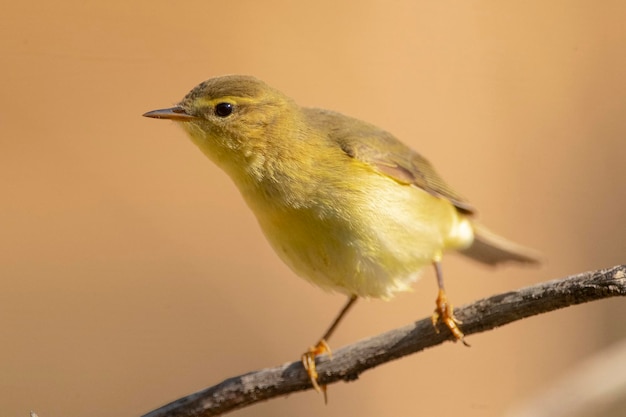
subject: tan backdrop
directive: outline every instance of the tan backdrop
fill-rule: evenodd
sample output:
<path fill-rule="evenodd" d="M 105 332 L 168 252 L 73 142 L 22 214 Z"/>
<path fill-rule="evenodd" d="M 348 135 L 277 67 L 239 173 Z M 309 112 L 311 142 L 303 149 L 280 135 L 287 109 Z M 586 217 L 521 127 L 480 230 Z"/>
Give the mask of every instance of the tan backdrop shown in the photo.
<path fill-rule="evenodd" d="M 137 416 L 173 399 L 238 374 L 291 361 L 320 336 L 344 301 L 341 296 L 326 294 L 295 277 L 272 252 L 230 180 L 210 163 L 172 123 L 141 118 L 142 112 L 171 105 L 203 79 L 229 73 L 252 74 L 281 89 L 302 104 L 334 109 L 382 125 L 430 158 L 442 174 L 479 208 L 481 219 L 496 231 L 542 251 L 548 261 L 542 269 L 487 269 L 453 255 L 444 260 L 449 295 L 457 305 L 500 292 L 581 271 L 614 265 L 624 261 L 626 150 L 626 6 L 620 1 L 489 2 L 409 1 L 310 2 L 120 1 L 92 2 L 61 0 L 53 2 L 4 2 L 0 42 L 0 287 L 0 416 L 21 417 L 33 409 L 42 417 Z M 299 393 L 239 411 L 233 416 L 498 416 L 538 394 L 599 349 L 626 336 L 624 300 L 613 299 L 534 318 L 469 338 L 471 349 L 451 343 L 364 373 L 358 382 L 331 386 L 329 406 L 314 392 Z M 337 347 L 430 315 L 437 289 L 430 269 L 412 292 L 389 302 L 360 302 L 331 343 Z"/>

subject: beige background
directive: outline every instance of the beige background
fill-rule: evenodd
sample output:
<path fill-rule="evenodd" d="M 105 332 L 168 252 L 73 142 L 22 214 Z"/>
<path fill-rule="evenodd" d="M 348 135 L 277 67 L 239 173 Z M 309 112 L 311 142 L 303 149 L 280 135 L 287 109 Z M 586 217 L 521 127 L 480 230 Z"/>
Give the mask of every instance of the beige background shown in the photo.
<path fill-rule="evenodd" d="M 491 2 L 409 1 L 308 2 L 244 1 L 119 1 L 93 2 L 61 0 L 53 2 L 4 2 L 0 42 L 0 288 L 0 416 L 21 417 L 33 408 L 41 417 L 136 416 L 164 403 L 237 374 L 294 360 L 321 334 L 344 301 L 341 296 L 327 294 L 295 277 L 274 255 L 230 180 L 204 157 L 173 123 L 142 118 L 142 112 L 172 105 L 201 80 L 226 73 L 255 74 L 304 104 L 330 108 L 382 125 L 427 156 L 442 174 L 479 208 L 482 221 L 500 233 L 542 251 L 548 261 L 542 269 L 512 268 L 489 270 L 452 254 L 444 262 L 450 298 L 458 305 L 500 292 L 577 272 L 624 263 L 626 151 L 626 6 L 620 1 Z M 624 299 L 613 299 L 541 316 L 470 338 L 471 349 L 450 343 L 365 373 L 358 382 L 331 386 L 329 406 L 314 392 L 299 393 L 236 412 L 232 416 L 495 416 L 537 394 L 598 349 L 626 336 Z M 392 302 L 360 302 L 331 343 L 335 348 L 430 315 L 437 291 L 430 269 L 411 294 L 402 294 Z"/>

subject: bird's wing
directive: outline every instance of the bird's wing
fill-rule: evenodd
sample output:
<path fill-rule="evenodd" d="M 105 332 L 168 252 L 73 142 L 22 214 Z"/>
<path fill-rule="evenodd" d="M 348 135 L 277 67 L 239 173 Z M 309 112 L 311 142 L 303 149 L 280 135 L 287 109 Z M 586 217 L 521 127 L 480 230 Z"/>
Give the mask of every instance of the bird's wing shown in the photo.
<path fill-rule="evenodd" d="M 317 127 L 326 132 L 331 140 L 339 145 L 344 152 L 351 157 L 370 165 L 376 170 L 400 183 L 415 186 L 435 196 L 449 200 L 459 210 L 466 213 L 471 213 L 475 211 L 473 207 L 468 201 L 453 190 L 438 174 L 428 160 L 401 142 L 388 132 L 366 123 L 334 112 L 318 109 L 305 109 L 305 114 L 309 114 Z"/>

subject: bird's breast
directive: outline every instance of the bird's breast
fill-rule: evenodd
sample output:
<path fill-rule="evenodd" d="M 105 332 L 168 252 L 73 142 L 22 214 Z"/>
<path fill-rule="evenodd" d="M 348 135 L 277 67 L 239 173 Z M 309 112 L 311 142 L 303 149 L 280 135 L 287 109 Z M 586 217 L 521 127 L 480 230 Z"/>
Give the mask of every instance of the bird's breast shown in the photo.
<path fill-rule="evenodd" d="M 418 276 L 420 269 L 438 257 L 447 246 L 449 237 L 463 220 L 450 202 L 433 196 L 417 188 L 400 184 L 382 175 L 373 174 L 354 178 L 337 177 L 336 181 L 311 184 L 305 199 L 295 199 L 284 190 L 285 195 L 262 193 L 248 200 L 266 236 L 277 253 L 298 275 L 325 289 L 363 297 L 390 298 L 394 292 L 405 290 Z"/>

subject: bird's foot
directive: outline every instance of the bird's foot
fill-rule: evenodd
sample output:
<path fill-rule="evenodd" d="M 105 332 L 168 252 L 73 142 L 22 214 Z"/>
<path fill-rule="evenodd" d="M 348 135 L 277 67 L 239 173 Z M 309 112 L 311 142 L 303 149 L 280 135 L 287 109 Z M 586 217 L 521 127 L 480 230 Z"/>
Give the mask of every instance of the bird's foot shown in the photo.
<path fill-rule="evenodd" d="M 448 301 L 444 290 L 440 288 L 436 302 L 436 308 L 431 318 L 434 327 L 437 333 L 439 333 L 438 322 L 442 321 L 451 332 L 456 340 L 461 341 L 466 346 L 471 346 L 465 341 L 463 332 L 460 329 L 458 325 L 462 323 L 461 321 L 455 318 L 452 305 Z"/>
<path fill-rule="evenodd" d="M 310 379 L 314 389 L 318 392 L 323 392 L 325 401 L 327 401 L 326 390 L 326 385 L 320 385 L 318 382 L 318 374 L 316 368 L 315 358 L 320 355 L 324 354 L 328 354 L 331 359 L 332 357 L 332 353 L 330 348 L 325 339 L 321 339 L 315 346 L 310 347 L 308 351 L 303 354 L 301 358 L 304 367 Z"/>

